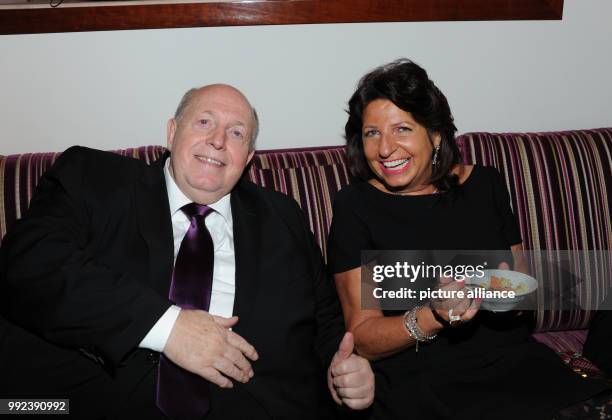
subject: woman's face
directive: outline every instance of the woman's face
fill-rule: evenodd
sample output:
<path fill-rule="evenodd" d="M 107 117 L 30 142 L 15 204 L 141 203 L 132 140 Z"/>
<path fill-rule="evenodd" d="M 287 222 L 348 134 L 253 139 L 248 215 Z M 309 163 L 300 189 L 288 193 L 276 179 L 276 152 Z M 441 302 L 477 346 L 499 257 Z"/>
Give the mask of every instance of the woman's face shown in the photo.
<path fill-rule="evenodd" d="M 425 194 L 434 192 L 435 188 L 429 184 L 431 173 L 433 147 L 440 144 L 440 135 L 436 133 L 430 136 L 427 129 L 414 120 L 411 114 L 398 107 L 391 101 L 384 99 L 378 99 L 369 103 L 363 112 L 363 119 L 362 138 L 366 160 L 377 179 L 373 181 L 374 185 L 389 192 L 407 194 Z"/>

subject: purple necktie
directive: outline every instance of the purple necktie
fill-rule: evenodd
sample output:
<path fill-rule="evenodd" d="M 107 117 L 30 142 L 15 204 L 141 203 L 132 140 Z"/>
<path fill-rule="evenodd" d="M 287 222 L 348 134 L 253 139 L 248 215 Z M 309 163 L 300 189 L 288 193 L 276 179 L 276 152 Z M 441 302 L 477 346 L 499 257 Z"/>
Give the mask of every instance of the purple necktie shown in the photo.
<path fill-rule="evenodd" d="M 182 308 L 208 310 L 211 298 L 214 257 L 213 241 L 203 219 L 214 210 L 207 206 L 191 203 L 180 208 L 190 220 L 190 226 L 182 241 L 176 258 L 169 295 L 170 300 Z M 170 418 L 174 420 L 181 420 L 202 419 L 210 408 L 208 382 L 199 376 L 181 368 L 168 359 L 162 354 L 160 358 L 157 388 L 157 406 Z"/>

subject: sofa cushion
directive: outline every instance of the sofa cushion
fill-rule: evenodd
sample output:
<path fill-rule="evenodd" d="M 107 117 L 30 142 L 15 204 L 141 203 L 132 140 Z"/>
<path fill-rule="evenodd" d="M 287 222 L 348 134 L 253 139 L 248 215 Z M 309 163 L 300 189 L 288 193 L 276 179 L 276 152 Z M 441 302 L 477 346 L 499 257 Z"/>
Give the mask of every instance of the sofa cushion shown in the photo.
<path fill-rule="evenodd" d="M 612 138 L 612 128 L 548 133 L 512 133 L 508 134 L 470 133 L 457 137 L 465 162 L 496 166 L 504 176 L 510 191 L 512 205 L 527 249 L 564 249 L 571 250 L 612 248 L 612 225 L 610 221 L 610 206 Z M 280 191 L 293 197 L 302 207 L 317 241 L 325 256 L 328 229 L 331 221 L 331 205 L 337 191 L 350 182 L 345 160 L 345 147 L 336 147 L 257 151 L 246 175 L 257 184 Z M 6 230 L 24 211 L 41 174 L 51 165 L 59 153 L 39 153 L 0 157 L 0 237 L 4 236 Z M 540 331 L 576 329 L 586 328 L 591 313 L 580 311 L 539 311 L 536 328 Z M 152 161 L 158 158 L 165 150 L 162 146 L 149 146 L 123 150 L 118 153 Z M 601 285 L 604 291 L 609 285 Z"/>
<path fill-rule="evenodd" d="M 547 346 L 556 352 L 564 362 L 574 371 L 582 375 L 591 376 L 604 376 L 603 372 L 581 353 L 583 348 L 587 334 L 587 330 L 573 330 L 569 331 L 544 332 L 533 334 L 533 338 L 537 341 Z"/>

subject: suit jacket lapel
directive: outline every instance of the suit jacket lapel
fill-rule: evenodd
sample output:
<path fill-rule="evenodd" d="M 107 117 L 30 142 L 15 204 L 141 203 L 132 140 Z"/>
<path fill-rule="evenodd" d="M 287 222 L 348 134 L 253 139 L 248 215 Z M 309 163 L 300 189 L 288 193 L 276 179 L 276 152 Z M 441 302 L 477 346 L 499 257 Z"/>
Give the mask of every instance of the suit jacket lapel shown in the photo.
<path fill-rule="evenodd" d="M 136 188 L 135 195 L 137 214 L 140 231 L 147 245 L 149 253 L 149 271 L 151 284 L 154 289 L 163 296 L 168 296 L 173 265 L 173 236 L 168 199 L 163 170 L 164 163 L 169 154 L 167 153 L 144 170 L 139 184 Z"/>
<path fill-rule="evenodd" d="M 258 258 L 261 254 L 258 250 L 261 243 L 261 224 L 258 218 L 258 210 L 251 194 L 244 192 L 239 183 L 231 195 L 231 201 L 233 224 L 235 259 L 236 263 L 235 286 L 235 294 L 233 314 L 241 318 L 235 329 L 238 332 L 244 329 L 244 325 L 253 317 L 249 316 L 254 307 L 260 280 L 258 273 Z"/>

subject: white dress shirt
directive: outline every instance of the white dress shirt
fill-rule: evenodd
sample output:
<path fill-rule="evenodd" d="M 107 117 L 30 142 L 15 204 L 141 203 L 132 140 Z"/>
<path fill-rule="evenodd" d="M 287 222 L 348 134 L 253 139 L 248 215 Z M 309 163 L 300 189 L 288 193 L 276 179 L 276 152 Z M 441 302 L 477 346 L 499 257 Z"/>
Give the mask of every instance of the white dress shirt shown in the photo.
<path fill-rule="evenodd" d="M 225 317 L 232 317 L 235 292 L 235 259 L 233 233 L 233 222 L 230 203 L 230 197 L 228 193 L 218 201 L 208 206 L 214 210 L 205 219 L 205 223 L 211 235 L 214 248 L 214 261 L 212 291 L 210 303 L 209 313 Z M 167 159 L 164 168 L 164 174 L 168 195 L 174 242 L 174 258 L 175 262 L 182 241 L 190 225 L 190 219 L 181 211 L 181 207 L 192 202 L 183 193 L 176 184 L 169 170 L 170 159 Z M 139 347 L 147 348 L 161 352 L 165 345 L 180 311 L 180 307 L 173 305 L 165 312 L 140 343 Z"/>

